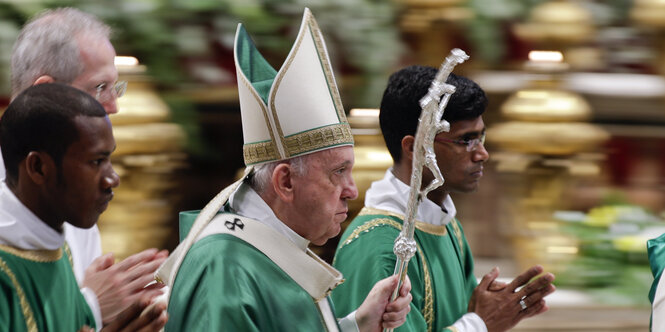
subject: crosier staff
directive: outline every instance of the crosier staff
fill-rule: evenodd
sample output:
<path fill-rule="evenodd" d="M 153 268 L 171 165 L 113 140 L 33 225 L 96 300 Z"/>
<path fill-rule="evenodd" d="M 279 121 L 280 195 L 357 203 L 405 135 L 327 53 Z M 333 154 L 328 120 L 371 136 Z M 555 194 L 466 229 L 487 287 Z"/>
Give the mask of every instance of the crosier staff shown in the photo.
<path fill-rule="evenodd" d="M 438 133 L 450 131 L 450 125 L 447 121 L 442 119 L 443 113 L 450 97 L 456 90 L 454 86 L 446 83 L 448 77 L 456 65 L 464 62 L 470 57 L 462 50 L 456 48 L 446 57 L 430 86 L 426 95 L 419 101 L 422 109 L 417 130 L 415 135 L 409 197 L 408 199 L 406 215 L 401 232 L 395 241 L 393 250 L 397 258 L 394 275 L 399 275 L 399 283 L 392 295 L 391 301 L 396 299 L 402 284 L 406 276 L 408 263 L 418 248 L 414 240 L 415 217 L 419 203 L 431 191 L 444 184 L 444 179 L 438 167 L 435 154 L 433 150 L 433 139 Z M 425 188 L 421 190 L 423 165 L 427 167 L 435 177 Z M 384 331 L 391 331 L 394 329 L 384 329 Z"/>

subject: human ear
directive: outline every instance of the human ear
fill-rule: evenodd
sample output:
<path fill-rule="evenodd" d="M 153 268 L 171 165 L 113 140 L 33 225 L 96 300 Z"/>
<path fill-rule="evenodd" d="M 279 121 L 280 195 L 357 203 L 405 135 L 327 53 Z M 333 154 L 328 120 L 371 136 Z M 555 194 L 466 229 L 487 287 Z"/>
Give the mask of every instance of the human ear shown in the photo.
<path fill-rule="evenodd" d="M 52 77 L 48 75 L 43 75 L 39 77 L 34 81 L 33 85 L 35 85 L 47 83 L 54 83 L 55 81 L 56 80 Z"/>
<path fill-rule="evenodd" d="M 45 184 L 51 176 L 55 175 L 55 163 L 51 156 L 43 152 L 30 151 L 24 161 L 27 176 L 35 183 L 39 185 Z"/>
<path fill-rule="evenodd" d="M 406 160 L 411 164 L 413 157 L 414 144 L 415 140 L 414 136 L 410 135 L 407 135 L 402 138 L 401 143 L 401 149 L 402 159 Z"/>
<path fill-rule="evenodd" d="M 275 169 L 272 174 L 271 182 L 274 190 L 278 197 L 283 201 L 288 202 L 292 202 L 294 198 L 293 177 L 293 173 L 289 164 L 285 163 L 280 163 Z"/>

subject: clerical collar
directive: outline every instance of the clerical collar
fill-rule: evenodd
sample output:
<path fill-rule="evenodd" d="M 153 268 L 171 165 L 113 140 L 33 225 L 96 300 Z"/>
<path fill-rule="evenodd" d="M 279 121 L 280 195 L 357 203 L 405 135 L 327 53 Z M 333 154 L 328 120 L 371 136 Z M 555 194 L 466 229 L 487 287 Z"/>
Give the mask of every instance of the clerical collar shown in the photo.
<path fill-rule="evenodd" d="M 398 214 L 405 215 L 410 190 L 410 186 L 404 183 L 393 175 L 392 168 L 387 170 L 383 179 L 373 182 L 365 195 L 365 206 L 390 211 Z M 426 198 L 419 204 L 416 216 L 416 220 L 435 225 L 446 225 L 455 217 L 456 213 L 455 205 L 449 195 L 444 200 L 443 204 L 439 205 Z"/>
<path fill-rule="evenodd" d="M 0 244 L 5 245 L 24 250 L 55 250 L 63 246 L 65 240 L 64 234 L 55 230 L 49 226 L 38 217 L 21 202 L 8 187 L 3 179 L 0 183 Z"/>
<path fill-rule="evenodd" d="M 229 198 L 229 202 L 232 212 L 242 216 L 254 219 L 272 228 L 283 235 L 301 249 L 305 252 L 310 242 L 298 234 L 281 221 L 276 216 L 268 204 L 247 184 L 243 183 Z"/>

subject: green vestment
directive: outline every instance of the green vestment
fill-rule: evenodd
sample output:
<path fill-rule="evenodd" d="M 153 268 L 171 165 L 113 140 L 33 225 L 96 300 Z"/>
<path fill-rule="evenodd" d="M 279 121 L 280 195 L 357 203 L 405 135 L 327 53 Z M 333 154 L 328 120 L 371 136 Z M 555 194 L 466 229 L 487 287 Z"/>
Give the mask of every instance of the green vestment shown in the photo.
<path fill-rule="evenodd" d="M 648 260 L 649 258 L 650 265 L 654 278 L 648 297 L 653 306 L 658 287 L 664 271 L 665 267 L 665 234 L 664 234 L 654 239 L 647 240 Z M 653 322 L 653 311 L 651 319 Z"/>
<path fill-rule="evenodd" d="M 651 268 L 654 278 L 648 297 L 651 303 L 653 303 L 656 292 L 661 276 L 663 273 L 665 265 L 665 233 L 657 238 L 648 240 L 647 243 L 648 256 Z"/>
<path fill-rule="evenodd" d="M 14 332 L 29 331 L 52 332 L 70 331 L 75 332 L 85 325 L 95 328 L 95 320 L 92 313 L 80 291 L 71 266 L 69 254 L 63 255 L 63 249 L 52 250 L 20 250 L 12 247 L 0 245 L 0 331 L 10 331 Z"/>
<path fill-rule="evenodd" d="M 452 220 L 448 225 L 437 226 L 417 221 L 414 237 L 417 244 L 417 252 L 409 262 L 408 273 L 412 286 L 413 299 L 406 323 L 395 331 L 442 331 L 449 327 L 466 313 L 470 296 L 477 284 L 473 271 L 473 258 L 460 224 L 457 220 Z M 338 313 L 347 314 L 360 305 L 376 282 L 393 274 L 396 260 L 393 250 L 393 244 L 402 227 L 403 217 L 384 210 L 364 208 L 346 229 L 340 240 L 332 265 L 345 275 L 346 281 L 335 289 L 331 295 Z"/>
<path fill-rule="evenodd" d="M 202 238 L 191 247 L 180 266 L 172 288 L 168 308 L 169 319 L 165 331 L 325 331 L 321 315 L 312 297 L 276 264 L 265 255 L 248 243 L 230 234 L 213 234 Z M 181 218 L 181 230 L 187 232 L 189 228 Z"/>

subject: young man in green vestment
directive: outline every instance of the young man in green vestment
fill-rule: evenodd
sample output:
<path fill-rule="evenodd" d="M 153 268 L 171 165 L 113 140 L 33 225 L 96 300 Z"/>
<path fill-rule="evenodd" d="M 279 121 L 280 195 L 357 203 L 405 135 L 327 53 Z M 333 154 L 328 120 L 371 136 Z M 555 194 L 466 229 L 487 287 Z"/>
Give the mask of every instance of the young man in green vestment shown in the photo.
<path fill-rule="evenodd" d="M 554 290 L 552 274 L 546 274 L 518 291 L 514 291 L 542 272 L 542 267 L 533 267 L 506 285 L 494 281 L 498 275 L 496 267 L 478 284 L 473 272 L 473 257 L 456 214 L 450 193 L 467 193 L 476 190 L 483 173 L 483 163 L 490 157 L 484 147 L 485 127 L 482 118 L 487 102 L 484 92 L 477 84 L 466 78 L 450 74 L 447 83 L 457 87 L 449 100 L 442 118 L 450 123 L 450 131 L 438 133 L 434 139 L 434 150 L 439 168 L 445 180 L 444 184 L 430 193 L 418 206 L 414 239 L 417 244 L 417 254 L 409 261 L 408 274 L 411 280 L 413 300 L 406 322 L 399 330 L 408 331 L 504 331 L 510 329 L 522 319 L 548 310 L 543 298 Z M 414 140 L 421 109 L 419 101 L 426 93 L 437 72 L 434 67 L 411 66 L 394 73 L 390 78 L 381 103 L 380 124 L 386 144 L 394 162 L 383 179 L 372 184 L 365 197 L 365 207 L 346 229 L 340 240 L 333 264 L 347 277 L 347 281 L 331 293 L 338 312 L 343 314 L 352 310 L 369 290 L 368 286 L 380 279 L 393 274 L 396 258 L 393 252 L 393 244 L 401 229 L 410 189 Z M 434 178 L 427 168 L 423 173 L 423 188 Z"/>
<path fill-rule="evenodd" d="M 119 178 L 111 166 L 110 154 L 116 148 L 109 119 L 101 104 L 84 92 L 69 86 L 60 84 L 42 84 L 28 88 L 14 99 L 0 120 L 0 140 L 7 173 L 6 180 L 0 183 L 0 331 L 77 331 L 95 326 L 95 318 L 80 291 L 71 266 L 72 257 L 65 243 L 63 228 L 65 220 L 79 228 L 89 228 L 94 225 L 113 197 L 113 188 L 119 184 Z M 158 331 L 166 322 L 165 306 L 156 305 L 142 314 L 150 302 L 147 297 L 120 313 L 115 320 L 101 331 Z"/>
<path fill-rule="evenodd" d="M 22 28 L 12 49 L 11 66 L 12 99 L 25 89 L 36 84 L 56 82 L 66 84 L 88 93 L 98 101 L 109 115 L 118 113 L 117 101 L 126 86 L 126 82 L 118 82 L 118 73 L 114 62 L 116 53 L 110 41 L 111 28 L 92 15 L 73 8 L 57 8 L 44 11 L 33 17 Z M 117 314 L 145 295 L 156 296 L 162 294 L 159 289 L 144 286 L 152 281 L 154 272 L 165 259 L 169 253 L 155 249 L 145 250 L 116 263 L 112 253 L 102 254 L 100 233 L 97 225 L 87 229 L 77 228 L 66 222 L 64 228 L 65 239 L 70 250 L 74 272 L 83 294 L 95 317 L 97 326 L 112 322 Z M 0 161 L 0 179 L 5 179 L 5 170 Z"/>
<path fill-rule="evenodd" d="M 405 282 L 397 299 L 390 303 L 391 294 L 397 286 L 397 278 L 389 277 L 370 285 L 371 290 L 349 315 L 338 320 L 327 294 L 343 281 L 342 275 L 307 248 L 310 242 L 320 245 L 339 233 L 348 211 L 347 201 L 358 195 L 351 173 L 354 162 L 353 140 L 332 72 L 322 36 L 311 12 L 306 8 L 302 24 L 292 50 L 279 71 L 274 70 L 258 52 L 243 27 L 238 27 L 235 44 L 235 55 L 244 139 L 245 174 L 243 178 L 225 189 L 200 212 L 181 215 L 181 232 L 188 235 L 158 271 L 158 278 L 170 285 L 168 331 L 377 331 L 402 325 L 410 308 L 409 281 Z"/>

